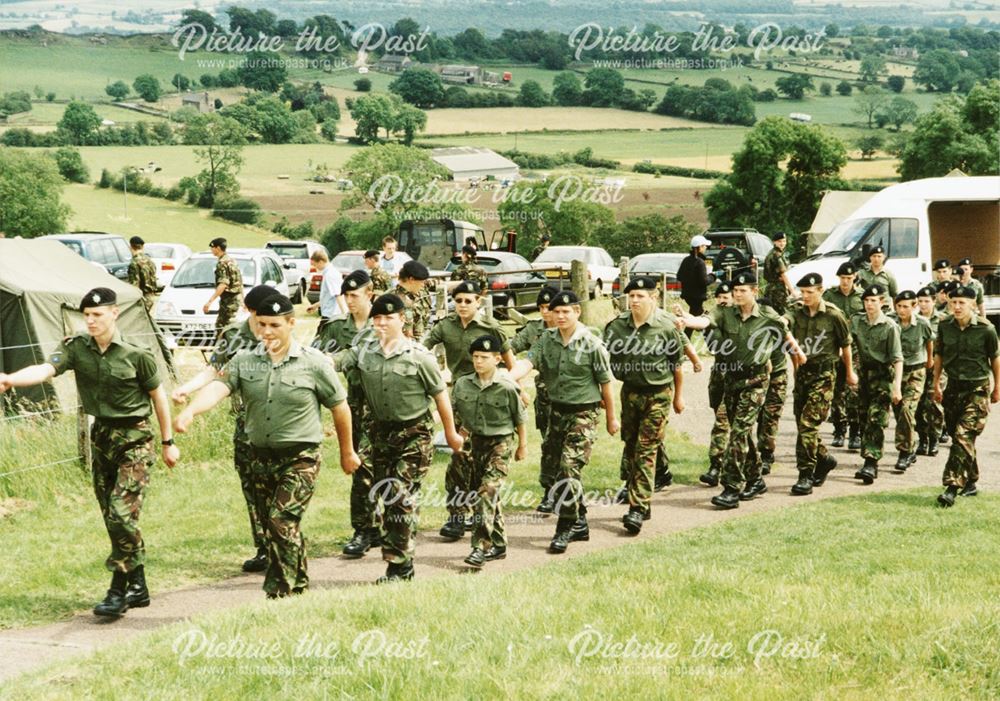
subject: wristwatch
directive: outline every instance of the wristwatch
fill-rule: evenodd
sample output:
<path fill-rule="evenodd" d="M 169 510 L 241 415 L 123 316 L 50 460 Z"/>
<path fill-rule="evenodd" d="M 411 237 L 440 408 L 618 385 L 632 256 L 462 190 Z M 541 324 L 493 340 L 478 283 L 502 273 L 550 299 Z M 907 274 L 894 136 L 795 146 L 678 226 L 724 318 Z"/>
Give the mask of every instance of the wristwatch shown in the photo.
<path fill-rule="evenodd" d="M 174 439 L 172 438 L 167 440 L 162 440 L 161 442 L 163 446 L 173 446 L 174 444 Z"/>

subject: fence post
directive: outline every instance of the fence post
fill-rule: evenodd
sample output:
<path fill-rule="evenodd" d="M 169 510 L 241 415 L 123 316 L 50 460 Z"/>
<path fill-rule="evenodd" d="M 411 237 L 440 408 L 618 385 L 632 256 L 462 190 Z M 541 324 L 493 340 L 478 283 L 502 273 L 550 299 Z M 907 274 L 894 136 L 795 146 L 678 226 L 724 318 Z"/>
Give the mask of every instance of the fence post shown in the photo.
<path fill-rule="evenodd" d="M 90 435 L 89 418 L 82 408 L 78 410 L 77 419 L 78 453 L 81 457 L 83 467 L 89 472 L 92 468 L 92 448 Z"/>
<path fill-rule="evenodd" d="M 667 288 L 667 276 L 666 272 L 662 272 L 661 275 L 660 287 L 661 295 L 661 304 L 664 311 L 668 311 Z"/>
<path fill-rule="evenodd" d="M 627 298 L 624 292 L 625 288 L 628 284 L 628 257 L 622 256 L 620 259 L 620 267 L 619 290 L 620 296 L 618 300 L 617 305 L 620 311 L 625 311 L 628 307 L 627 302 Z"/>

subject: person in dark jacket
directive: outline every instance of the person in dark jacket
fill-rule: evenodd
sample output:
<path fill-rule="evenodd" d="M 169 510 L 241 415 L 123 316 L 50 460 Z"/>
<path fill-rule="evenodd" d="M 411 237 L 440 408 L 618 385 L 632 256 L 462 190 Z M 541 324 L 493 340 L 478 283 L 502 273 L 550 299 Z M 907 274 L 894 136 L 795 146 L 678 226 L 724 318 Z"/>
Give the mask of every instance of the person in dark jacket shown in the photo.
<path fill-rule="evenodd" d="M 691 316 L 699 316 L 703 314 L 704 310 L 703 306 L 708 296 L 708 287 L 716 281 L 716 277 L 707 271 L 704 254 L 711 241 L 702 235 L 696 235 L 690 242 L 691 250 L 689 255 L 682 260 L 677 272 L 677 279 L 681 286 L 681 298 L 687 303 Z M 693 329 L 687 328 L 684 332 L 690 337 Z"/>

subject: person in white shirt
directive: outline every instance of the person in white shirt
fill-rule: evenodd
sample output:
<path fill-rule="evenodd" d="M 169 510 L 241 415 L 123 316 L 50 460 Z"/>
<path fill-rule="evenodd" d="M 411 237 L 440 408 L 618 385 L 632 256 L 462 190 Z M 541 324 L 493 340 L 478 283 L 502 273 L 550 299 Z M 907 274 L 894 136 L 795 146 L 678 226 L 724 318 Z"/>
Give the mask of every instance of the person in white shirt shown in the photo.
<path fill-rule="evenodd" d="M 328 255 L 322 250 L 316 250 L 311 257 L 311 262 L 322 275 L 319 300 L 308 307 L 307 311 L 311 313 L 319 309 L 321 318 L 321 326 L 326 321 L 342 315 L 346 312 L 346 305 L 340 293 L 343 280 L 340 271 L 334 266 L 329 264 Z"/>
<path fill-rule="evenodd" d="M 399 273 L 397 265 L 398 260 L 394 257 L 397 249 L 397 241 L 391 236 L 386 236 L 382 241 L 383 249 L 383 253 L 381 261 L 381 268 L 394 277 Z"/>

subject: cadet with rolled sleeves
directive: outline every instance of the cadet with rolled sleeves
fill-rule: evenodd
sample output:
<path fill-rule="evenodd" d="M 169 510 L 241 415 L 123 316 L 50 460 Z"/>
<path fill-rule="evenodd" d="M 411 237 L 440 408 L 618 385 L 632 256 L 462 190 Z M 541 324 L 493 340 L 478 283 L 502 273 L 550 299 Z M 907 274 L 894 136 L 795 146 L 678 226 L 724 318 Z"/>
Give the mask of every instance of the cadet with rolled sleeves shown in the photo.
<path fill-rule="evenodd" d="M 393 289 L 392 293 L 401 298 L 406 306 L 405 311 L 405 317 L 406 323 L 404 333 L 408 337 L 419 341 L 425 334 L 432 318 L 433 306 L 430 295 L 426 288 L 427 282 L 430 276 L 429 271 L 420 261 L 410 260 L 403 264 L 399 272 L 397 286 Z"/>
<path fill-rule="evenodd" d="M 430 331 L 422 340 L 424 346 L 432 350 L 439 344 L 444 347 L 447 365 L 451 376 L 451 386 L 461 377 L 475 372 L 468 349 L 471 342 L 480 336 L 489 335 L 503 338 L 502 330 L 494 319 L 480 316 L 479 309 L 481 300 L 479 287 L 475 281 L 463 281 L 451 290 L 456 310 L 434 325 Z M 471 443 L 467 442 L 461 451 L 457 451 L 452 454 L 446 474 L 446 487 L 449 518 L 440 530 L 441 536 L 451 540 L 456 540 L 464 535 L 473 493 L 469 487 L 472 466 Z M 514 357 L 508 342 L 504 338 L 500 351 L 507 369 L 513 368 Z M 461 432 L 463 428 L 460 417 L 456 417 L 456 426 Z"/>
<path fill-rule="evenodd" d="M 784 256 L 787 240 L 786 235 L 780 231 L 772 236 L 773 248 L 764 259 L 763 266 L 763 276 L 766 284 L 765 293 L 772 307 L 779 315 L 785 313 L 789 297 L 795 293 L 787 277 L 788 263 Z"/>
<path fill-rule="evenodd" d="M 658 308 L 655 279 L 651 277 L 635 277 L 625 286 L 629 309 L 608 323 L 604 331 L 604 341 L 609 353 L 611 372 L 623 383 L 621 391 L 621 425 L 624 444 L 623 455 L 629 509 L 622 519 L 625 527 L 630 534 L 639 534 L 644 520 L 649 520 L 658 456 L 672 409 L 680 414 L 684 407 L 682 392 L 683 375 L 682 366 L 687 339 L 678 329 L 673 315 Z"/>
<path fill-rule="evenodd" d="M 915 422 L 915 426 L 918 436 L 917 455 L 934 456 L 938 454 L 938 439 L 943 430 L 944 422 L 943 408 L 940 403 L 934 400 L 933 385 L 933 349 L 929 359 L 929 368 L 925 374 L 925 382 L 922 395 L 918 405 Z M 934 302 L 935 292 L 933 286 L 926 286 L 917 291 L 918 315 L 929 323 L 932 331 L 932 339 L 936 340 L 939 322 L 949 317 L 946 313 L 936 311 Z M 946 385 L 947 375 L 941 375 L 942 388 Z"/>
<path fill-rule="evenodd" d="M 851 318 L 851 331 L 859 350 L 859 361 L 861 372 L 859 378 L 859 415 L 862 427 L 862 440 L 861 455 L 864 459 L 864 464 L 854 477 L 869 485 L 878 477 L 878 462 L 883 453 L 884 433 L 891 404 L 898 404 L 901 400 L 901 384 L 903 369 L 903 359 L 899 326 L 882 312 L 885 289 L 878 284 L 867 287 L 862 293 L 865 312 Z"/>
<path fill-rule="evenodd" d="M 898 291 L 896 280 L 892 272 L 884 267 L 886 256 L 884 246 L 876 245 L 868 251 L 868 267 L 863 267 L 858 271 L 857 280 L 859 286 L 863 289 L 867 289 L 874 285 L 880 285 L 888 294 L 889 298 L 894 298 Z"/>
<path fill-rule="evenodd" d="M 391 276 L 379 265 L 380 255 L 380 251 L 373 249 L 365 250 L 364 257 L 364 264 L 371 281 L 371 286 L 374 293 L 380 295 L 388 292 L 391 286 Z"/>
<path fill-rule="evenodd" d="M 722 468 L 724 453 L 729 440 L 730 425 L 724 400 L 725 380 L 723 370 L 723 359 L 717 355 L 710 372 L 708 386 L 709 407 L 714 411 L 714 420 L 710 435 L 709 452 L 709 469 L 699 477 L 699 481 L 711 487 L 718 486 Z M 716 308 L 732 306 L 732 285 L 728 282 L 720 282 L 714 291 Z M 709 348 L 719 348 L 713 336 L 718 332 L 711 331 L 712 337 L 706 339 Z M 682 310 L 675 308 L 675 313 L 682 314 Z"/>
<path fill-rule="evenodd" d="M 144 251 L 145 240 L 138 236 L 132 236 L 129 241 L 131 251 L 133 257 L 128 266 L 127 277 L 129 283 L 139 288 L 143 295 L 143 302 L 147 312 L 151 312 L 154 304 L 157 290 L 156 265 Z"/>
<path fill-rule="evenodd" d="M 846 436 L 848 436 L 848 450 L 857 450 L 861 448 L 857 387 L 852 387 L 846 383 L 846 374 L 842 365 L 838 364 L 831 413 L 831 419 L 834 425 L 833 447 L 842 447 Z M 822 299 L 838 308 L 848 321 L 856 314 L 862 313 L 864 309 L 860 291 L 856 287 L 856 269 L 851 262 L 844 262 L 837 270 L 839 282 L 838 287 L 824 290 Z M 852 357 L 855 373 L 859 372 L 857 347 L 852 346 Z"/>
<path fill-rule="evenodd" d="M 916 412 L 923 393 L 928 369 L 933 366 L 933 331 L 929 322 L 915 312 L 916 293 L 910 290 L 903 290 L 894 300 L 895 313 L 888 316 L 899 325 L 901 346 L 903 355 L 903 372 L 901 382 L 901 401 L 893 406 L 896 423 L 895 434 L 895 444 L 898 454 L 895 470 L 903 472 L 916 461 Z"/>
<path fill-rule="evenodd" d="M 210 251 L 218 258 L 215 270 L 215 289 L 201 311 L 205 314 L 209 314 L 211 304 L 215 299 L 219 300 L 218 311 L 216 321 L 216 340 L 221 335 L 222 331 L 234 321 L 238 312 L 242 298 L 243 286 L 242 274 L 239 267 L 227 253 L 227 241 L 223 238 L 216 238 L 209 243 Z"/>
<path fill-rule="evenodd" d="M 984 293 L 984 287 L 981 282 L 972 276 L 973 266 L 971 259 L 967 257 L 960 259 L 957 265 L 957 269 L 961 274 L 957 281 L 961 285 L 973 289 L 976 294 L 976 310 L 980 316 L 985 318 Z"/>
<path fill-rule="evenodd" d="M 578 320 L 582 310 L 577 296 L 572 292 L 562 291 L 551 300 L 550 309 L 556 328 L 546 330 L 529 351 L 526 358 L 518 361 L 511 375 L 516 382 L 536 368 L 548 387 L 551 402 L 550 425 L 542 449 L 544 459 L 555 459 L 559 462 L 558 478 L 553 488 L 558 518 L 555 535 L 549 546 L 550 553 L 566 552 L 569 542 L 589 540 L 589 525 L 586 518 L 587 509 L 583 499 L 582 471 L 589 461 L 597 427 L 598 411 L 603 402 L 608 433 L 615 436 L 620 427 L 615 412 L 608 352 L 600 338 Z"/>
<path fill-rule="evenodd" d="M 822 277 L 814 272 L 801 277 L 797 284 L 802 297 L 802 303 L 790 309 L 786 316 L 791 331 L 806 359 L 795 360 L 795 380 L 793 392 L 793 407 L 797 428 L 796 457 L 799 479 L 790 491 L 792 495 L 799 496 L 811 494 L 814 487 L 822 486 L 831 470 L 838 464 L 823 443 L 819 429 L 828 416 L 833 396 L 838 361 L 843 364 L 847 386 L 857 386 L 858 379 L 853 367 L 850 333 L 847 320 L 837 307 L 823 300 Z"/>
<path fill-rule="evenodd" d="M 512 454 L 519 461 L 525 458 L 527 441 L 526 412 L 520 397 L 520 388 L 504 373 L 498 372 L 503 342 L 498 336 L 484 335 L 474 340 L 468 348 L 475 371 L 457 378 L 454 386 L 453 401 L 456 417 L 470 437 L 471 449 L 471 470 L 469 488 L 474 491 L 472 549 L 464 563 L 480 569 L 486 562 L 505 558 L 507 543 L 499 494 L 508 472 Z M 515 434 L 518 440 L 516 450 L 514 446 Z"/>
<path fill-rule="evenodd" d="M 189 396 L 215 380 L 229 362 L 242 350 L 252 350 L 259 344 L 256 316 L 258 304 L 276 292 L 275 288 L 266 284 L 256 286 L 247 293 L 243 302 L 249 312 L 249 316 L 244 322 L 230 325 L 223 331 L 209 359 L 209 364 L 197 375 L 174 390 L 171 396 L 175 404 L 181 405 L 187 401 Z M 233 439 L 234 449 L 234 466 L 240 480 L 241 488 L 247 508 L 253 543 L 256 551 L 253 557 L 244 561 L 241 569 L 245 572 L 264 572 L 267 568 L 267 547 L 264 533 L 266 526 L 264 517 L 257 509 L 257 502 L 254 492 L 251 465 L 251 446 L 245 430 L 246 418 L 245 407 L 239 394 L 232 394 L 231 399 L 232 410 L 235 418 Z"/>
<path fill-rule="evenodd" d="M 300 526 L 314 491 L 321 464 L 323 433 L 320 407 L 330 408 L 339 443 L 341 469 L 351 475 L 360 462 L 352 446 L 351 419 L 345 392 L 329 359 L 316 349 L 303 346 L 291 336 L 295 322 L 293 305 L 288 298 L 276 293 L 257 303 L 257 325 L 261 343 L 252 350 L 242 350 L 228 363 L 219 378 L 200 391 L 176 418 L 175 428 L 180 434 L 187 431 L 195 417 L 209 410 L 232 393 L 239 393 L 246 409 L 246 431 L 250 444 L 250 460 L 257 511 L 265 517 L 268 561 L 263 587 L 268 599 L 303 593 L 308 588 L 307 543 Z"/>
<path fill-rule="evenodd" d="M 474 283 L 478 288 L 477 292 L 481 294 L 486 291 L 488 284 L 488 278 L 485 269 L 478 265 L 476 261 L 477 251 L 475 247 L 467 244 L 461 249 L 461 264 L 456 267 L 452 272 L 450 278 L 453 281 L 466 281 Z"/>
<path fill-rule="evenodd" d="M 152 403 L 160 428 L 163 461 L 169 468 L 177 464 L 180 454 L 172 439 L 169 402 L 161 383 L 155 359 L 149 350 L 124 340 L 116 326 L 119 311 L 116 294 L 112 289 L 100 287 L 88 291 L 79 305 L 88 333 L 65 338 L 42 364 L 29 366 L 10 374 L 0 373 L 0 394 L 12 388 L 38 385 L 68 370 L 74 370 L 76 388 L 84 412 L 94 418 L 91 434 L 93 449 L 92 473 L 94 490 L 111 544 L 111 552 L 104 564 L 113 574 L 107 596 L 92 610 L 96 616 L 118 617 L 128 609 L 148 606 L 150 601 L 144 573 L 145 547 L 139 524 L 144 495 L 155 458 L 149 418 Z"/>
<path fill-rule="evenodd" d="M 975 313 L 976 292 L 972 287 L 960 286 L 951 292 L 950 302 L 952 317 L 940 322 L 934 349 L 934 399 L 943 402 L 947 428 L 952 440 L 943 475 L 945 490 L 936 500 L 943 507 L 953 506 L 957 495 L 973 496 L 978 493 L 979 470 L 975 442 L 985 428 L 991 403 L 1000 402 L 1000 349 L 996 331 L 991 323 Z M 948 387 L 943 392 L 939 381 L 943 371 L 948 373 Z M 994 386 L 990 392 L 990 374 Z"/>

